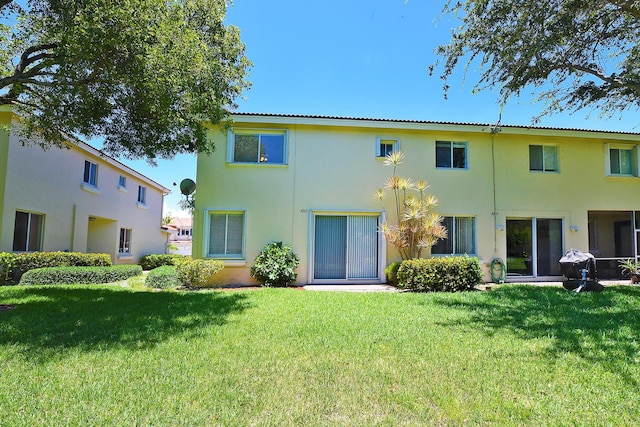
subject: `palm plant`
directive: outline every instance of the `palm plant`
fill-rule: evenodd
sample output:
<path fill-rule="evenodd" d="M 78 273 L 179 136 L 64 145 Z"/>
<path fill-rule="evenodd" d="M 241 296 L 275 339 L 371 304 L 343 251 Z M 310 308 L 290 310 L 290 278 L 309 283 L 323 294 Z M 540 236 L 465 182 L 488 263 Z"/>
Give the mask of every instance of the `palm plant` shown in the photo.
<path fill-rule="evenodd" d="M 397 223 L 391 225 L 388 221 L 382 224 L 381 230 L 387 242 L 397 248 L 403 260 L 421 257 L 423 250 L 431 247 L 440 239 L 447 238 L 447 230 L 442 224 L 443 217 L 430 211 L 438 204 L 437 197 L 425 193 L 429 186 L 425 181 L 421 180 L 414 183 L 410 178 L 401 177 L 397 173 L 397 166 L 402 163 L 404 156 L 403 152 L 397 151 L 387 155 L 384 164 L 393 168 L 392 175 L 386 180 L 384 188 L 377 189 L 374 198 L 381 201 L 384 209 L 384 197 L 389 191 L 393 194 L 395 211 Z"/>
<path fill-rule="evenodd" d="M 630 278 L 632 283 L 638 282 L 640 277 L 640 263 L 634 259 L 628 259 L 619 261 L 619 266 L 621 269 L 622 274 L 628 275 Z"/>

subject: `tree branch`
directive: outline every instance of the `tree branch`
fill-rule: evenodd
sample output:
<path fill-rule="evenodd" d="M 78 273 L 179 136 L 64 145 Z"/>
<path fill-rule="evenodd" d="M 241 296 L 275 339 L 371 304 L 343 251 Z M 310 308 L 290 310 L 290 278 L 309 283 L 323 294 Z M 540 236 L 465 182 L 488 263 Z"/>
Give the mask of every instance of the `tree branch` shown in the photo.
<path fill-rule="evenodd" d="M 47 51 L 55 48 L 59 45 L 56 43 L 51 43 L 28 47 L 21 56 L 20 62 L 16 65 L 16 73 L 22 73 L 27 66 L 39 60 L 44 59 L 51 58 L 55 58 L 54 54 L 46 52 Z M 37 52 L 43 52 L 31 57 L 30 55 Z"/>
<path fill-rule="evenodd" d="M 584 66 L 573 64 L 565 64 L 568 69 L 571 69 L 584 72 L 612 85 L 612 87 L 621 88 L 626 88 L 631 90 L 640 96 L 640 83 L 628 82 L 618 79 L 611 77 L 606 76 L 596 70 Z"/>
<path fill-rule="evenodd" d="M 637 5 L 637 1 L 621 0 L 607 0 L 602 3 L 608 4 L 612 4 L 618 7 L 618 9 L 629 14 L 637 19 L 640 19 L 640 10 Z"/>

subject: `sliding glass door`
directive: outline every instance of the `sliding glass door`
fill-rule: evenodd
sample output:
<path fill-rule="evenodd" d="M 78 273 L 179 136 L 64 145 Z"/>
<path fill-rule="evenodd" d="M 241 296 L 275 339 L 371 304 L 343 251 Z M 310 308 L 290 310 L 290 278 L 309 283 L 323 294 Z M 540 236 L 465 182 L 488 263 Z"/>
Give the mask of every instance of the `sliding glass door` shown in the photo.
<path fill-rule="evenodd" d="M 379 261 L 379 238 L 378 233 L 379 217 L 370 215 L 314 215 L 314 242 L 313 277 L 315 281 L 330 280 L 328 281 L 379 279 L 378 267 Z"/>
<path fill-rule="evenodd" d="M 507 271 L 510 276 L 562 276 L 559 260 L 563 255 L 562 219 L 531 218 L 529 219 L 507 219 Z"/>

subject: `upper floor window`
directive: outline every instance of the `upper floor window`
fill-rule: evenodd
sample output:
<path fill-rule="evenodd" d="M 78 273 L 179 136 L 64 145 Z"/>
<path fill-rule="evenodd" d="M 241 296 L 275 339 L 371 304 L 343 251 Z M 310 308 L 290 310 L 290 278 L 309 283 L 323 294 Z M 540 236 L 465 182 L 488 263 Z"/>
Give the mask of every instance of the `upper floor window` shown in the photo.
<path fill-rule="evenodd" d="M 609 174 L 611 175 L 634 176 L 634 148 L 630 146 L 608 146 L 608 158 Z"/>
<path fill-rule="evenodd" d="M 146 204 L 146 187 L 142 186 L 138 186 L 138 200 L 137 198 L 138 203 L 142 204 Z"/>
<path fill-rule="evenodd" d="M 92 186 L 97 187 L 97 173 L 98 165 L 85 159 L 84 170 L 84 175 L 83 182 Z"/>
<path fill-rule="evenodd" d="M 236 258 L 240 258 L 244 257 L 244 212 L 211 212 L 209 216 L 208 257 Z"/>
<path fill-rule="evenodd" d="M 258 131 L 250 130 L 237 130 L 229 133 L 228 152 L 227 162 L 232 163 L 278 164 L 287 164 L 287 131 L 281 130 L 262 130 Z"/>
<path fill-rule="evenodd" d="M 558 172 L 558 147 L 550 145 L 529 145 L 530 165 L 530 171 Z"/>
<path fill-rule="evenodd" d="M 448 235 L 446 239 L 440 240 L 433 246 L 431 252 L 432 254 L 451 255 L 476 254 L 475 229 L 475 217 L 466 217 L 448 216 L 443 218 L 443 225 L 447 228 Z"/>
<path fill-rule="evenodd" d="M 393 139 L 377 138 L 376 143 L 376 157 L 386 157 L 387 155 L 399 150 L 399 142 L 397 139 Z"/>
<path fill-rule="evenodd" d="M 42 242 L 44 222 L 44 215 L 26 212 L 16 211 L 14 227 L 13 246 L 13 251 L 40 251 L 42 246 Z"/>
<path fill-rule="evenodd" d="M 436 168 L 442 168 L 467 169 L 467 142 L 442 141 L 436 141 Z"/>
<path fill-rule="evenodd" d="M 126 177 L 121 175 L 119 177 L 119 184 L 118 182 L 119 187 L 126 188 Z"/>

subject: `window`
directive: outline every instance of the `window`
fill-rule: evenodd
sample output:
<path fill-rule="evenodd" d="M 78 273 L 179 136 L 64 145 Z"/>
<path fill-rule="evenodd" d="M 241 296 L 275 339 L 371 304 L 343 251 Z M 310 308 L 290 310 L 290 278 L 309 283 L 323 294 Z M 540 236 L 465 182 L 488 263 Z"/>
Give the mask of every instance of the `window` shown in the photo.
<path fill-rule="evenodd" d="M 126 177 L 121 175 L 119 177 L 119 184 L 118 182 L 119 187 L 126 188 Z"/>
<path fill-rule="evenodd" d="M 463 142 L 436 141 L 436 168 L 444 168 L 467 169 L 467 143 Z"/>
<path fill-rule="evenodd" d="M 399 143 L 397 139 L 389 139 L 377 138 L 376 143 L 376 157 L 385 157 L 389 154 L 399 149 Z"/>
<path fill-rule="evenodd" d="M 475 217 L 455 217 L 449 216 L 444 218 L 443 225 L 447 228 L 448 236 L 445 240 L 439 240 L 432 248 L 432 254 L 442 254 L 444 255 L 475 254 L 476 250 L 475 245 Z"/>
<path fill-rule="evenodd" d="M 138 203 L 142 204 L 146 204 L 146 187 L 142 186 L 138 186 L 138 200 L 137 198 Z"/>
<path fill-rule="evenodd" d="M 13 251 L 40 251 L 42 246 L 42 242 L 44 219 L 44 215 L 26 212 L 16 211 L 14 230 L 13 247 Z"/>
<path fill-rule="evenodd" d="M 612 175 L 621 175 L 632 176 L 634 173 L 633 148 L 629 147 L 609 147 L 609 173 Z"/>
<path fill-rule="evenodd" d="M 237 131 L 230 134 L 229 138 L 228 157 L 227 161 L 231 163 L 281 164 L 287 164 L 287 131 Z"/>
<path fill-rule="evenodd" d="M 98 165 L 87 160 L 85 160 L 84 169 L 84 180 L 83 178 L 84 183 L 88 184 L 94 187 L 97 187 L 97 173 Z"/>
<path fill-rule="evenodd" d="M 119 250 L 119 254 L 131 254 L 131 229 L 124 228 L 120 228 Z"/>
<path fill-rule="evenodd" d="M 209 240 L 208 257 L 237 258 L 244 258 L 244 212 L 211 212 L 209 217 L 210 221 L 209 228 Z"/>
<path fill-rule="evenodd" d="M 542 145 L 529 145 L 530 165 L 530 171 L 557 172 L 558 170 L 558 146 Z"/>

